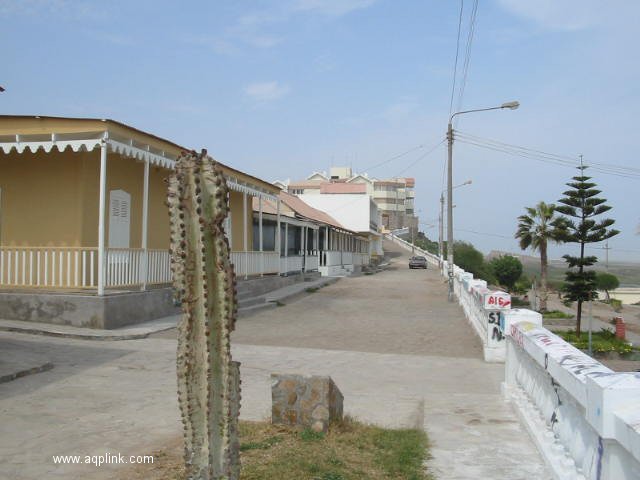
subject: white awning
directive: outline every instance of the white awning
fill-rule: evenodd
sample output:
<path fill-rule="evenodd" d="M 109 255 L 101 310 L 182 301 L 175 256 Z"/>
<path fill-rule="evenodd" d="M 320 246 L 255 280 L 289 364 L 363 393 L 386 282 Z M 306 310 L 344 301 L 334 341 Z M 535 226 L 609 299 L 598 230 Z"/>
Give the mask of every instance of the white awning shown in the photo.
<path fill-rule="evenodd" d="M 0 136 L 0 150 L 7 155 L 14 150 L 21 155 L 26 150 L 35 153 L 40 150 L 50 153 L 54 147 L 61 153 L 70 148 L 74 152 L 84 151 L 89 152 L 100 146 L 102 142 L 106 142 L 108 150 L 114 153 L 141 161 L 147 161 L 151 164 L 172 170 L 175 166 L 176 157 L 166 152 L 154 149 L 150 145 L 142 144 L 131 139 L 117 137 L 107 132 L 102 131 L 98 132 L 84 132 L 69 134 L 56 134 L 4 135 Z M 273 201 L 277 201 L 277 197 L 255 185 L 248 184 L 228 175 L 225 175 L 229 188 L 235 191 L 259 197 Z"/>

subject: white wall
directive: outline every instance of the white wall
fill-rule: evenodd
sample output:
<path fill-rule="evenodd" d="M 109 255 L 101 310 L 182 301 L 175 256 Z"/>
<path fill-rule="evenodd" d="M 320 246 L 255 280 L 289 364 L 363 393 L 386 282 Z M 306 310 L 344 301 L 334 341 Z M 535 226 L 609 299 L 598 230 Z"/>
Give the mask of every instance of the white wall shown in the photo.
<path fill-rule="evenodd" d="M 616 373 L 540 326 L 524 322 L 511 323 L 507 336 L 505 394 L 513 403 L 519 416 L 557 479 L 624 480 L 640 479 L 640 373 Z"/>
<path fill-rule="evenodd" d="M 313 207 L 323 211 L 330 215 L 337 220 L 346 228 L 353 231 L 362 232 L 366 232 L 370 231 L 369 224 L 371 217 L 372 202 L 367 194 L 322 194 L 318 195 L 308 194 L 298 195 L 303 201 Z"/>

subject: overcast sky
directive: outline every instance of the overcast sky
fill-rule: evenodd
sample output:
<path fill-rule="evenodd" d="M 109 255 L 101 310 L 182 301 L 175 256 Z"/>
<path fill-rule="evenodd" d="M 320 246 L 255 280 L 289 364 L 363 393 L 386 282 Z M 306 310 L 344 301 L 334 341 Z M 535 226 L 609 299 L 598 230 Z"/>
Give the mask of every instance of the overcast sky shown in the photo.
<path fill-rule="evenodd" d="M 425 156 L 444 136 L 449 113 L 460 1 L 340 0 L 226 1 L 204 2 L 132 1 L 0 0 L 2 58 L 0 112 L 6 114 L 31 114 L 112 118 L 192 148 L 206 147 L 216 159 L 267 180 L 302 178 L 314 171 L 345 164 L 379 177 L 402 175 L 416 177 L 416 206 L 424 223 L 436 223 L 446 150 L 444 144 Z M 576 158 L 583 153 L 584 161 L 638 167 L 638 124 L 640 72 L 637 49 L 639 32 L 640 2 L 580 0 L 480 0 L 463 98 L 455 91 L 453 110 L 494 106 L 510 100 L 520 100 L 520 110 L 476 113 L 461 118 L 455 127 L 461 132 Z M 472 179 L 474 184 L 455 190 L 456 238 L 468 240 L 485 252 L 494 249 L 518 251 L 513 236 L 518 215 L 539 201 L 556 202 L 574 171 L 570 168 L 457 143 L 454 148 L 454 183 Z M 638 180 L 593 171 L 596 180 L 613 209 L 610 213 L 622 233 L 610 240 L 610 258 L 640 261 Z M 473 0 L 465 0 L 457 82 L 460 86 Z M 575 251 L 575 247 L 552 248 L 552 257 Z M 407 154 L 374 169 L 369 168 L 408 150 Z M 437 228 L 424 228 L 429 236 L 437 239 Z"/>

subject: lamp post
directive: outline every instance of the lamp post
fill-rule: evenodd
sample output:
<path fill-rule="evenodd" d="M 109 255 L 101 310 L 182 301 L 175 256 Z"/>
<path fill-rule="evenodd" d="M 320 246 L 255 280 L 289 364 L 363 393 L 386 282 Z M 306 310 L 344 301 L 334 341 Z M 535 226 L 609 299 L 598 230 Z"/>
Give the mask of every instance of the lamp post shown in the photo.
<path fill-rule="evenodd" d="M 452 303 L 454 299 L 453 288 L 453 276 L 454 272 L 453 268 L 453 217 L 452 213 L 453 207 L 453 188 L 452 159 L 453 143 L 454 139 L 452 123 L 454 116 L 470 113 L 494 110 L 509 109 L 514 110 L 519 107 L 519 103 L 515 101 L 504 103 L 500 106 L 462 111 L 453 113 L 449 118 L 447 134 L 448 146 L 448 171 L 447 194 L 447 244 L 448 280 L 448 300 Z"/>
<path fill-rule="evenodd" d="M 444 193 L 446 189 L 441 191 L 440 202 L 440 214 L 438 219 L 439 221 L 439 251 L 438 249 L 440 263 L 442 261 L 444 253 L 444 244 L 443 246 L 444 238 Z M 455 189 L 463 186 L 472 184 L 472 180 L 468 180 L 463 183 L 453 187 Z"/>

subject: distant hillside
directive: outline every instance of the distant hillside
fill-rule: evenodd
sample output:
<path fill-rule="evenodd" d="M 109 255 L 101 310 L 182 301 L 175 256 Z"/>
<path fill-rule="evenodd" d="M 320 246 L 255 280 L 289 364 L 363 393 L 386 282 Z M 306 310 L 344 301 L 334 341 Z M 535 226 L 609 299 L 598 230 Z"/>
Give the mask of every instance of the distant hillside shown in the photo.
<path fill-rule="evenodd" d="M 605 269 L 604 263 L 600 262 L 596 264 L 593 268 L 598 271 L 607 271 L 617 276 L 622 286 L 640 286 L 640 264 L 631 262 L 616 262 L 610 261 L 608 270 Z M 500 251 L 491 251 L 486 257 L 487 260 L 504 255 L 511 255 L 518 258 L 522 262 L 524 273 L 530 278 L 539 277 L 540 273 L 540 261 L 539 257 L 519 253 L 515 253 Z M 559 282 L 564 280 L 564 273 L 566 270 L 566 262 L 562 259 L 551 259 L 549 262 L 549 279 L 553 282 Z"/>

